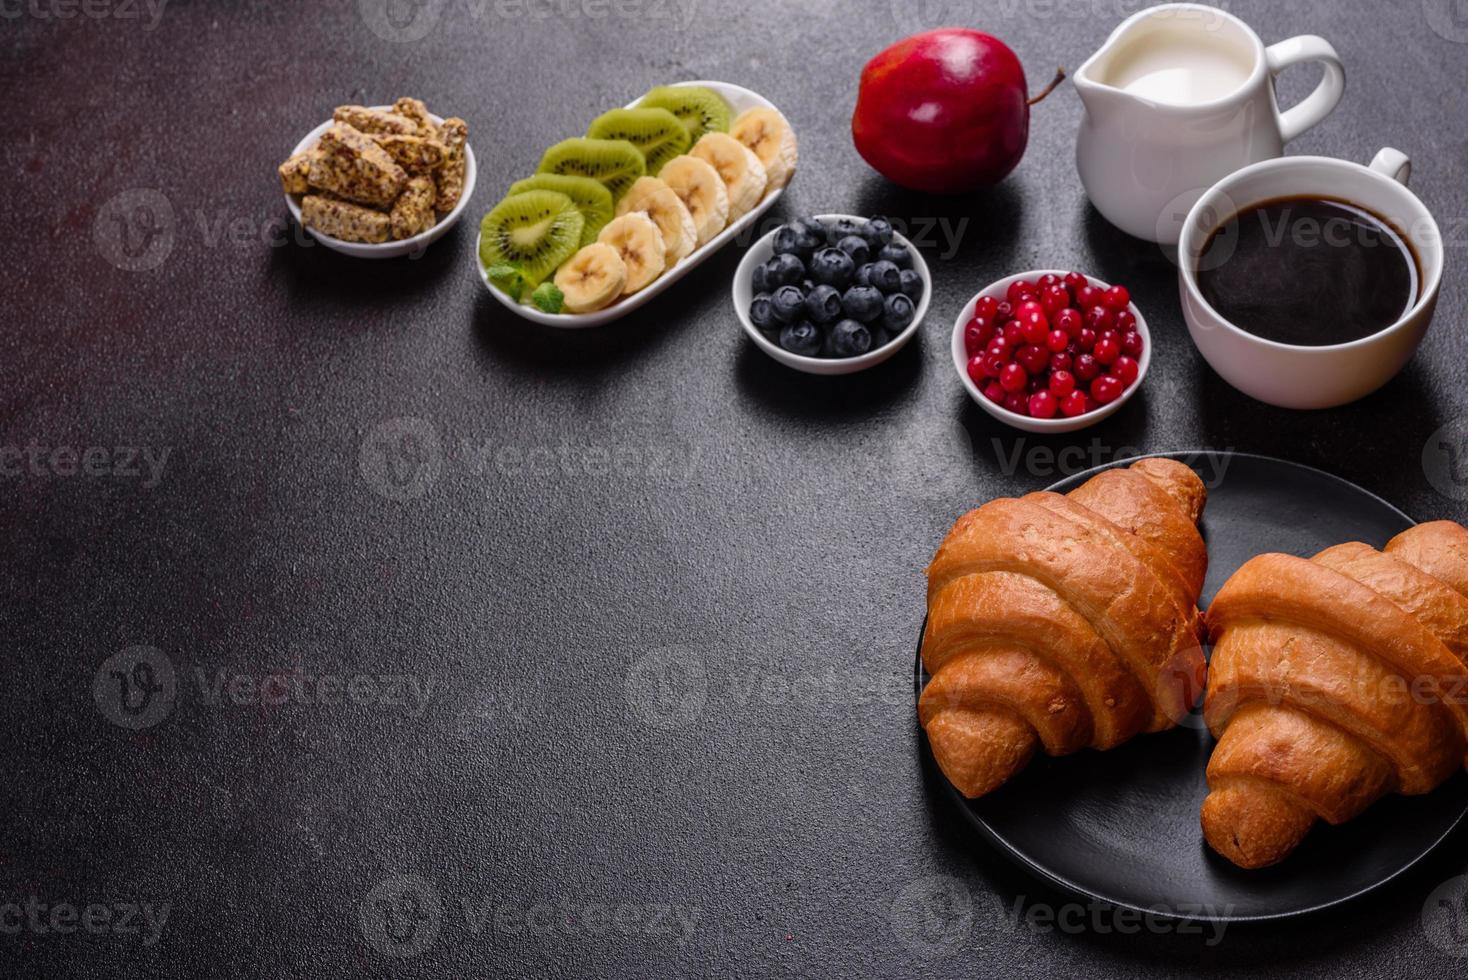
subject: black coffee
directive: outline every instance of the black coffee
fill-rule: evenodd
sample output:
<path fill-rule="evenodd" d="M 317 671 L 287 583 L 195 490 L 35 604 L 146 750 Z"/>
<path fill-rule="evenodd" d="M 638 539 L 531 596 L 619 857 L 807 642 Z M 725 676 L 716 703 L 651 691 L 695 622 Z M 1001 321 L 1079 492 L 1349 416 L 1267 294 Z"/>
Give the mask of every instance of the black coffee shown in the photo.
<path fill-rule="evenodd" d="M 1219 315 L 1243 330 L 1266 339 L 1292 345 L 1321 346 L 1350 342 L 1373 334 L 1397 322 L 1418 298 L 1418 265 L 1410 246 L 1381 218 L 1348 202 L 1297 196 L 1267 201 L 1235 214 L 1211 233 L 1198 262 L 1197 282 L 1204 299 Z"/>

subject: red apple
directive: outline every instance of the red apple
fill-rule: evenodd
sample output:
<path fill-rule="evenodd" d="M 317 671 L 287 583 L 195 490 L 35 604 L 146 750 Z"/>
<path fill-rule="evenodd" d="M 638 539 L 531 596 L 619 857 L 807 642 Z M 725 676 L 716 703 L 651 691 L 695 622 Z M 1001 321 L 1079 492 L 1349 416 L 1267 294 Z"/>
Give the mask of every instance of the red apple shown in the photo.
<path fill-rule="evenodd" d="M 898 184 L 915 190 L 939 193 L 964 193 L 997 183 L 1017 165 L 1027 146 L 1029 119 L 1028 87 L 1023 69 L 1014 51 L 995 37 L 965 28 L 944 28 L 912 35 L 877 54 L 864 68 L 851 128 L 857 150 L 872 167 Z"/>

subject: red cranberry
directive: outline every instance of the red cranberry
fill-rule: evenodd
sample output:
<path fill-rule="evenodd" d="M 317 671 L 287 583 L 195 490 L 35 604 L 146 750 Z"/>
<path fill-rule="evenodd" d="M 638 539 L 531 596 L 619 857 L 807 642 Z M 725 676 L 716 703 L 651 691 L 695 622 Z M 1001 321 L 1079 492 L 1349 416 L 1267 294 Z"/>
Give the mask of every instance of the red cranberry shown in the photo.
<path fill-rule="evenodd" d="M 1035 280 L 1043 296 L 1044 291 L 1050 288 L 1063 285 L 1063 281 L 1061 277 L 1051 273 L 1046 273 Z"/>
<path fill-rule="evenodd" d="M 1136 324 L 1136 316 L 1128 310 L 1117 311 L 1116 319 L 1117 329 L 1124 333 L 1128 331 L 1135 330 Z"/>
<path fill-rule="evenodd" d="M 1013 314 L 1013 306 L 1007 301 L 1001 301 L 996 309 L 994 316 L 996 323 L 1004 323 L 1011 319 Z"/>
<path fill-rule="evenodd" d="M 1121 355 L 1119 343 L 1113 339 L 1099 339 L 1093 351 L 1094 359 L 1104 365 L 1109 365 L 1115 362 Z"/>
<path fill-rule="evenodd" d="M 1076 389 L 1062 399 L 1061 410 L 1066 417 L 1074 417 L 1084 414 L 1088 409 L 1086 397 L 1082 391 Z"/>
<path fill-rule="evenodd" d="M 999 300 L 991 296 L 985 295 L 978 298 L 975 308 L 975 316 L 981 316 L 992 320 L 998 312 L 999 304 Z"/>
<path fill-rule="evenodd" d="M 1015 360 L 1028 374 L 1038 374 L 1042 372 L 1048 367 L 1049 359 L 1049 353 L 1045 348 L 1033 345 L 1026 345 L 1018 350 L 1015 354 Z"/>
<path fill-rule="evenodd" d="M 1100 333 L 1102 330 L 1115 329 L 1115 312 L 1101 305 L 1094 305 L 1086 309 L 1084 313 L 1085 324 Z"/>
<path fill-rule="evenodd" d="M 1018 392 L 1011 392 L 1006 395 L 1003 403 L 1003 407 L 1012 412 L 1022 415 L 1028 415 L 1028 408 L 1026 396 Z"/>
<path fill-rule="evenodd" d="M 1060 371 L 1069 372 L 1073 364 L 1073 354 L 1068 350 L 1051 355 L 1049 368 L 1053 372 Z"/>
<path fill-rule="evenodd" d="M 1071 291 L 1073 295 L 1083 288 L 1089 286 L 1089 281 L 1085 276 L 1077 272 L 1072 271 L 1066 274 L 1063 281 L 1067 288 Z"/>
<path fill-rule="evenodd" d="M 1017 280 L 1007 287 L 1006 298 L 1012 305 L 1016 306 L 1024 300 L 1025 294 L 1029 294 L 1028 298 L 1033 299 L 1035 292 L 1034 285 L 1024 280 Z"/>
<path fill-rule="evenodd" d="M 1025 320 L 1030 311 L 1035 311 L 1044 313 L 1043 305 L 1037 300 L 1024 300 L 1014 307 L 1014 318 L 1020 320 Z"/>
<path fill-rule="evenodd" d="M 969 377 L 976 384 L 981 385 L 985 383 L 987 379 L 987 370 L 985 364 L 985 360 L 983 356 L 973 356 L 968 359 L 966 371 Z"/>
<path fill-rule="evenodd" d="M 999 381 L 1007 392 L 1018 392 L 1024 388 L 1028 380 L 1027 372 L 1019 363 L 1011 362 L 1004 366 L 999 376 Z"/>
<path fill-rule="evenodd" d="M 984 396 L 994 403 L 1002 405 L 1006 396 L 1006 392 L 997 380 L 991 380 L 985 386 L 983 390 Z"/>
<path fill-rule="evenodd" d="M 1029 413 L 1032 417 L 1045 419 L 1054 418 L 1059 406 L 1056 396 L 1047 390 L 1040 390 L 1030 395 L 1028 403 Z"/>
<path fill-rule="evenodd" d="M 1095 331 L 1088 327 L 1083 327 L 1077 336 L 1076 340 L 1079 350 L 1086 352 L 1091 351 L 1094 347 L 1097 340 L 1097 336 Z"/>
<path fill-rule="evenodd" d="M 1075 358 L 1073 371 L 1080 382 L 1089 382 L 1100 373 L 1100 365 L 1091 354 L 1082 354 Z"/>
<path fill-rule="evenodd" d="M 1090 395 L 1099 403 L 1103 405 L 1114 401 L 1123 394 L 1124 384 L 1117 378 L 1110 375 L 1099 375 L 1090 382 Z"/>
<path fill-rule="evenodd" d="M 1069 342 L 1069 335 L 1063 330 L 1058 328 L 1050 330 L 1044 343 L 1050 352 L 1057 353 L 1064 351 Z"/>
<path fill-rule="evenodd" d="M 1143 351 L 1143 342 L 1140 334 L 1134 331 L 1126 331 L 1121 338 L 1121 346 L 1124 353 L 1128 356 L 1134 358 L 1139 358 Z"/>
<path fill-rule="evenodd" d="M 985 373 L 989 377 L 997 379 L 1009 360 L 1007 352 L 997 353 L 992 349 L 984 356 L 982 362 Z"/>
<path fill-rule="evenodd" d="M 1123 386 L 1129 386 L 1136 381 L 1139 373 L 1139 365 L 1132 357 L 1123 355 L 1117 358 L 1111 369 L 1111 374 L 1122 382 Z"/>
<path fill-rule="evenodd" d="M 1039 345 L 1045 343 L 1049 330 L 1049 323 L 1042 310 L 1037 309 L 1029 310 L 1017 317 L 1015 322 L 1020 324 L 1023 337 L 1027 343 Z"/>
<path fill-rule="evenodd" d="M 1055 316 L 1055 326 L 1066 331 L 1069 336 L 1076 337 L 1084 325 L 1084 319 L 1081 313 L 1073 308 L 1065 308 Z"/>
<path fill-rule="evenodd" d="M 1003 332 L 1004 337 L 1007 343 L 1019 344 L 1024 342 L 1024 332 L 1023 325 L 1017 320 L 1012 320 L 1004 325 Z"/>
<path fill-rule="evenodd" d="M 1101 290 L 1087 284 L 1076 292 L 1076 305 L 1083 310 L 1088 309 L 1099 304 L 1103 294 Z"/>
<path fill-rule="evenodd" d="M 1119 344 L 1120 342 L 1120 333 L 1114 329 L 1105 329 L 1098 332 L 1098 342 L 1102 340 L 1110 340 Z"/>
<path fill-rule="evenodd" d="M 1125 310 L 1130 302 L 1130 295 L 1126 287 L 1119 285 L 1113 285 L 1105 291 L 1102 302 L 1108 308 L 1115 311 Z"/>
<path fill-rule="evenodd" d="M 1048 316 L 1053 316 L 1070 305 L 1071 299 L 1069 292 L 1062 286 L 1049 286 L 1042 292 L 1040 302 Z"/>
<path fill-rule="evenodd" d="M 1062 398 L 1074 391 L 1076 386 L 1076 380 L 1073 374 L 1067 370 L 1054 370 L 1050 373 L 1048 388 L 1056 396 Z"/>
<path fill-rule="evenodd" d="M 995 330 L 991 324 L 976 317 L 966 325 L 964 333 L 964 341 L 966 352 L 971 356 L 980 352 L 986 348 L 994 336 Z"/>

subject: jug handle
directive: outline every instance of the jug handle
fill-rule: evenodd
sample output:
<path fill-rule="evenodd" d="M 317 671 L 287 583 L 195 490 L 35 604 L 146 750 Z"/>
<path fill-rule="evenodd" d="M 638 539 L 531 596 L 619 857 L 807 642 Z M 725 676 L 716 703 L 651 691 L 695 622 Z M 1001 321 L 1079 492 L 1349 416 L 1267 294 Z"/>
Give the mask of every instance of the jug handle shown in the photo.
<path fill-rule="evenodd" d="M 1278 123 L 1283 143 L 1288 143 L 1323 120 L 1338 104 L 1344 92 L 1345 78 L 1341 60 L 1332 45 L 1323 38 L 1313 35 L 1303 35 L 1282 41 L 1268 47 L 1265 52 L 1267 64 L 1272 75 L 1277 75 L 1286 67 L 1309 62 L 1320 62 L 1324 68 L 1324 76 L 1314 91 L 1297 105 L 1279 115 Z"/>

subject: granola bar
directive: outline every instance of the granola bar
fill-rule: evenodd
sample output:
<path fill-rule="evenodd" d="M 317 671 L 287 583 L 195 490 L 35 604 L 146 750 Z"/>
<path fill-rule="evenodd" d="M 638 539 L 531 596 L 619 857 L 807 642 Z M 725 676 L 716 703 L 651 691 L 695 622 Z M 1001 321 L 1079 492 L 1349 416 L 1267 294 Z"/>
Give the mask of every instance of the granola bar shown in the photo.
<path fill-rule="evenodd" d="M 338 196 L 357 203 L 389 208 L 407 183 L 407 174 L 384 149 L 350 125 L 338 123 L 328 128 L 318 144 L 318 153 L 313 156 L 308 175 L 308 182 L 312 188 L 329 191 Z"/>
<path fill-rule="evenodd" d="M 429 114 L 425 104 L 422 100 L 409 97 L 401 97 L 393 104 L 393 112 L 413 121 L 417 128 L 417 135 L 427 138 L 438 138 L 438 127 Z"/>
<path fill-rule="evenodd" d="M 435 138 L 377 133 L 368 137 L 389 153 L 397 164 L 412 174 L 427 174 L 441 166 L 448 155 L 448 148 Z"/>
<path fill-rule="evenodd" d="M 418 125 L 414 120 L 390 111 L 369 108 L 356 105 L 346 105 L 335 108 L 332 119 L 338 123 L 344 123 L 364 133 L 376 132 L 412 135 L 417 133 Z"/>
<path fill-rule="evenodd" d="M 302 200 L 301 219 L 303 225 L 342 241 L 372 243 L 382 243 L 388 240 L 392 220 L 388 214 L 348 202 L 310 193 Z"/>
<path fill-rule="evenodd" d="M 307 193 L 309 189 L 308 180 L 312 151 L 305 151 L 294 154 L 278 167 L 278 171 L 284 193 L 291 195 L 298 195 Z"/>
<path fill-rule="evenodd" d="M 436 191 L 432 178 L 425 176 L 416 176 L 410 179 L 407 186 L 393 207 L 390 218 L 392 237 L 399 240 L 412 237 L 433 226 L 435 219 L 434 206 Z"/>
<path fill-rule="evenodd" d="M 440 139 L 447 148 L 447 156 L 442 166 L 435 174 L 437 189 L 436 209 L 440 212 L 450 212 L 458 203 L 464 187 L 466 168 L 467 124 L 460 118 L 454 117 L 445 120 L 440 129 Z"/>

